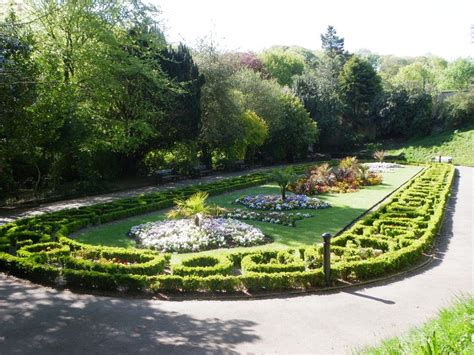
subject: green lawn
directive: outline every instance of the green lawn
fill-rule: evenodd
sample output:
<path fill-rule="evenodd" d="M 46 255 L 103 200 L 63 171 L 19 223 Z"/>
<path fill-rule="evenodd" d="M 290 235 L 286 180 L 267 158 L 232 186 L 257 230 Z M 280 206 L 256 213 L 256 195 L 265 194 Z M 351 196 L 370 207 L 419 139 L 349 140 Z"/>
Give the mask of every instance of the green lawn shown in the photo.
<path fill-rule="evenodd" d="M 474 354 L 474 342 L 472 338 L 474 335 L 474 297 L 467 297 L 456 302 L 453 306 L 443 310 L 439 313 L 438 317 L 428 322 L 420 328 L 416 328 L 403 337 L 398 337 L 387 340 L 377 347 L 364 349 L 359 354 L 379 355 L 390 354 L 418 354 L 422 355 L 429 354 Z"/>
<path fill-rule="evenodd" d="M 387 154 L 396 155 L 403 153 L 408 162 L 427 162 L 431 161 L 432 157 L 440 155 L 447 156 L 452 156 L 454 164 L 469 166 L 474 166 L 474 128 L 471 127 L 462 131 L 457 131 L 430 136 L 419 139 L 410 140 L 396 149 L 387 150 Z"/>
<path fill-rule="evenodd" d="M 266 234 L 274 238 L 274 243 L 253 248 L 276 248 L 295 247 L 321 242 L 321 234 L 325 232 L 336 233 L 362 213 L 382 199 L 421 170 L 421 167 L 407 166 L 392 173 L 384 173 L 384 181 L 381 185 L 368 187 L 353 193 L 341 194 L 326 194 L 318 197 L 331 204 L 331 208 L 316 210 L 299 210 L 303 212 L 310 212 L 314 217 L 298 221 L 296 227 L 291 227 L 255 221 L 245 221 L 248 223 L 258 227 Z M 77 240 L 88 244 L 126 247 L 135 246 L 134 241 L 125 236 L 132 226 L 146 222 L 164 219 L 165 211 L 156 211 L 158 212 L 133 217 L 83 230 L 74 235 Z M 241 206 L 233 205 L 232 201 L 243 195 L 263 193 L 279 193 L 278 186 L 271 184 L 250 188 L 221 195 L 210 198 L 208 202 L 224 207 L 236 208 Z M 251 248 L 235 248 L 233 249 L 220 249 L 216 251 L 208 251 L 202 253 L 224 253 L 241 249 L 249 250 Z M 177 260 L 187 254 L 181 254 L 172 259 Z"/>

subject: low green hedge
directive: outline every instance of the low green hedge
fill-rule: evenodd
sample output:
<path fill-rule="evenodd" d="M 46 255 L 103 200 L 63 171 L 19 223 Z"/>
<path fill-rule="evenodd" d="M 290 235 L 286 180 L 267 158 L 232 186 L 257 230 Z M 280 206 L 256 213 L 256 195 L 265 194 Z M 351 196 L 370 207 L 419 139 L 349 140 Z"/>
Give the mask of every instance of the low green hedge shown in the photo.
<path fill-rule="evenodd" d="M 259 273 L 276 273 L 305 271 L 305 262 L 295 255 L 295 252 L 287 250 L 277 252 L 259 252 L 248 255 L 243 258 L 241 262 L 241 268 L 243 273 L 246 274 L 250 272 Z"/>
<path fill-rule="evenodd" d="M 188 258 L 187 258 L 177 265 L 173 265 L 172 270 L 173 274 L 183 276 L 200 276 L 202 277 L 214 275 L 226 275 L 230 274 L 233 268 L 233 264 L 230 259 L 226 257 L 218 256 L 193 256 Z"/>
<path fill-rule="evenodd" d="M 38 256 L 53 257 L 53 256 L 57 257 L 63 255 L 69 255 L 71 249 L 67 245 L 55 242 L 49 242 L 45 243 L 40 243 L 22 247 L 21 249 L 17 250 L 17 256 L 22 257 L 31 257 L 35 255 Z"/>
<path fill-rule="evenodd" d="M 154 275 L 162 273 L 169 262 L 170 258 L 170 254 L 160 254 L 148 252 L 140 250 L 130 250 L 118 248 L 90 248 L 80 249 L 66 256 L 63 256 L 58 259 L 63 265 L 64 269 L 80 270 L 84 270 L 115 274 L 129 274 Z"/>
<path fill-rule="evenodd" d="M 39 283 L 64 286 L 76 289 L 87 289 L 128 292 L 247 292 L 313 288 L 325 285 L 322 267 L 322 245 L 305 247 L 297 250 L 234 251 L 223 257 L 193 256 L 176 265 L 169 266 L 170 256 L 149 250 L 97 247 L 84 244 L 68 238 L 68 234 L 82 228 L 168 207 L 177 196 L 188 196 L 196 191 L 206 191 L 213 195 L 264 183 L 267 179 L 267 174 L 253 174 L 192 187 L 161 192 L 75 209 L 61 211 L 23 219 L 0 227 L 0 269 Z M 437 164 L 428 167 L 396 193 L 376 211 L 366 216 L 332 241 L 332 279 L 362 280 L 377 277 L 412 265 L 430 248 L 441 224 L 454 175 L 454 169 L 451 165 Z"/>

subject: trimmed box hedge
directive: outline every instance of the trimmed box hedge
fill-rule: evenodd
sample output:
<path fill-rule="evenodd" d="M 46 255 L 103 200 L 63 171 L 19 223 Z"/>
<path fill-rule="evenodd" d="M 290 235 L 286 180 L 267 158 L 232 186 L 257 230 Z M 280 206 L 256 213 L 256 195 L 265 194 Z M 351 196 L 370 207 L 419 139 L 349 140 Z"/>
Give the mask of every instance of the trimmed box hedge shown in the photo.
<path fill-rule="evenodd" d="M 199 256 L 195 256 L 189 257 L 181 261 L 181 263 L 172 267 L 173 274 L 183 276 L 199 276 L 204 277 L 214 275 L 226 275 L 230 274 L 233 268 L 233 264 L 230 259 L 226 257 L 218 256 Z"/>
<path fill-rule="evenodd" d="M 195 256 L 184 260 L 178 265 L 169 265 L 170 255 L 148 250 L 99 247 L 83 244 L 68 238 L 68 234 L 82 228 L 160 209 L 171 206 L 175 198 L 189 196 L 197 191 L 206 191 L 212 195 L 263 184 L 267 181 L 267 173 L 247 175 L 211 183 L 123 199 L 118 201 L 56 212 L 20 220 L 0 227 L 0 269 L 39 283 L 63 286 L 78 289 L 130 292 L 248 292 L 314 288 L 325 285 L 322 267 L 322 246 L 318 245 L 298 249 L 232 252 L 225 257 L 213 257 Z M 438 164 L 429 166 L 390 198 L 376 211 L 364 217 L 332 241 L 332 275 L 333 279 L 362 280 L 377 277 L 413 265 L 431 246 L 442 222 L 454 175 L 454 169 L 451 165 Z"/>

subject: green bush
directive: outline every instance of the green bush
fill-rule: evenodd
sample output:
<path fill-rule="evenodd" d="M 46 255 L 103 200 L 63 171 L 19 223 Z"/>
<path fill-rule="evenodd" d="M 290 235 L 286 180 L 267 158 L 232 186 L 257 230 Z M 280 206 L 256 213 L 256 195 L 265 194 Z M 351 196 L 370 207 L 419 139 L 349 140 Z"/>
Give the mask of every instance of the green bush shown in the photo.
<path fill-rule="evenodd" d="M 61 261 L 66 269 L 87 270 L 115 274 L 129 274 L 154 275 L 162 273 L 169 260 L 169 256 L 137 250 L 138 251 L 116 248 L 87 248 L 75 252 L 61 258 Z"/>
<path fill-rule="evenodd" d="M 304 259 L 305 265 L 307 269 L 314 269 L 322 267 L 323 263 L 322 248 L 315 248 L 309 247 L 304 250 Z"/>
<path fill-rule="evenodd" d="M 245 275 L 250 272 L 257 273 L 275 273 L 290 272 L 305 271 L 305 266 L 304 261 L 295 256 L 294 251 L 284 250 L 277 252 L 266 252 L 254 253 L 246 256 L 242 259 L 241 264 L 242 271 Z"/>
<path fill-rule="evenodd" d="M 60 243 L 54 242 L 49 242 L 47 243 L 42 243 L 30 245 L 23 247 L 17 251 L 17 256 L 22 257 L 30 257 L 34 255 L 43 255 L 49 257 L 54 256 L 67 255 L 71 252 L 69 246 Z"/>
<path fill-rule="evenodd" d="M 173 274 L 183 276 L 199 276 L 203 277 L 213 275 L 227 275 L 231 273 L 233 266 L 232 261 L 226 257 L 212 256 L 192 256 L 182 261 L 181 264 L 171 266 Z"/>

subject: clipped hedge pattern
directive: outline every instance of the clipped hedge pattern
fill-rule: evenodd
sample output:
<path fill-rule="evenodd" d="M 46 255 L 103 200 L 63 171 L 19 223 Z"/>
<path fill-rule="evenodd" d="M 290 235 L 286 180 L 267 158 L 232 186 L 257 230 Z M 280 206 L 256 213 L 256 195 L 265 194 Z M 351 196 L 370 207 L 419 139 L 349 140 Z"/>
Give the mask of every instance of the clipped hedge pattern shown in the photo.
<path fill-rule="evenodd" d="M 204 277 L 214 275 L 226 275 L 230 274 L 233 268 L 233 264 L 229 258 L 220 256 L 201 256 L 199 255 L 190 257 L 182 261 L 181 264 L 175 265 L 172 268 L 173 274 L 183 276 L 199 276 Z"/>
<path fill-rule="evenodd" d="M 286 250 L 277 252 L 259 252 L 247 255 L 241 261 L 241 268 L 243 273 L 255 272 L 258 273 L 276 273 L 305 271 L 305 262 L 296 256 L 294 251 Z"/>
<path fill-rule="evenodd" d="M 231 252 L 225 257 L 195 255 L 176 265 L 170 265 L 170 255 L 149 250 L 97 247 L 80 243 L 68 238 L 67 234 L 82 228 L 160 209 L 171 206 L 174 198 L 190 196 L 197 191 L 206 191 L 212 195 L 262 184 L 267 181 L 267 175 L 262 173 L 243 176 L 212 183 L 124 199 L 109 203 L 56 212 L 20 220 L 0 227 L 0 270 L 40 283 L 84 289 L 129 292 L 239 292 L 272 291 L 292 289 L 304 289 L 324 286 L 324 275 L 322 269 L 322 249 L 320 245 L 297 249 L 238 252 Z M 440 164 L 430 166 L 396 193 L 380 208 L 354 224 L 350 229 L 332 240 L 332 275 L 334 279 L 363 280 L 399 270 L 415 263 L 432 244 L 442 221 L 454 174 L 454 167 Z"/>

